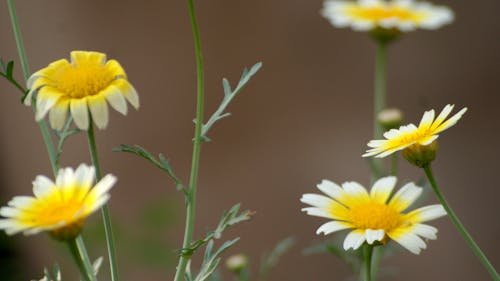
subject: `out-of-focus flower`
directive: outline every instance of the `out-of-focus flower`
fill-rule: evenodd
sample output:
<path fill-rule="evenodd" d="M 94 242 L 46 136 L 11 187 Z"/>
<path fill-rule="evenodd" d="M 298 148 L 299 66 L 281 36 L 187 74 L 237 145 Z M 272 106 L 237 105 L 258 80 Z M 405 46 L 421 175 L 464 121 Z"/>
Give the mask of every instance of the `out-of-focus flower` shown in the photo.
<path fill-rule="evenodd" d="M 124 115 L 128 114 L 126 100 L 128 100 L 136 110 L 139 106 L 139 100 L 136 90 L 127 80 L 127 76 L 120 64 L 115 60 L 106 60 L 106 55 L 98 52 L 74 51 L 71 54 L 71 62 L 61 59 L 51 63 L 46 67 L 36 72 L 29 78 L 27 85 L 30 90 L 25 100 L 26 106 L 31 104 L 32 97 L 36 92 L 36 121 L 42 120 L 48 112 L 51 127 L 58 130 L 62 129 L 65 123 L 68 109 L 78 129 L 87 130 L 89 126 L 89 109 L 92 119 L 98 128 L 105 129 L 109 121 L 107 102 L 116 110 Z"/>
<path fill-rule="evenodd" d="M 439 137 L 439 133 L 453 126 L 462 116 L 468 109 L 464 108 L 454 115 L 446 120 L 446 119 L 453 109 L 454 105 L 447 104 L 439 115 L 435 119 L 435 110 L 430 110 L 425 112 L 418 127 L 413 124 L 402 126 L 398 129 L 392 129 L 384 133 L 385 140 L 371 140 L 367 145 L 372 149 L 367 150 L 363 157 L 373 156 L 382 158 L 389 155 L 396 151 L 402 150 L 413 145 L 427 146 L 433 142 Z"/>
<path fill-rule="evenodd" d="M 360 0 L 356 1 L 326 0 L 321 14 L 328 19 L 335 27 L 350 27 L 354 30 L 361 31 L 369 31 L 377 28 L 388 29 L 394 29 L 405 32 L 414 30 L 418 28 L 427 29 L 436 29 L 453 21 L 453 12 L 448 8 L 444 6 L 435 6 L 429 3 L 419 1 L 407 0 L 395 0 L 391 1 L 377 0 Z"/>
<path fill-rule="evenodd" d="M 95 168 L 82 164 L 75 170 L 68 168 L 60 169 L 55 182 L 42 175 L 37 176 L 33 182 L 33 192 L 36 197 L 26 196 L 16 196 L 7 204 L 10 206 L 0 208 L 0 215 L 4 217 L 0 222 L 0 229 L 5 230 L 7 234 L 11 235 L 22 232 L 27 235 L 47 231 L 55 238 L 61 240 L 67 240 L 76 237 L 81 231 L 85 218 L 103 206 L 110 199 L 109 191 L 117 180 L 113 175 L 107 175 L 94 185 L 95 175 Z"/>
<path fill-rule="evenodd" d="M 300 201 L 311 206 L 301 209 L 309 215 L 327 218 L 333 220 L 320 226 L 317 230 L 317 234 L 324 233 L 325 235 L 345 229 L 353 229 L 344 240 L 344 249 L 357 249 L 365 242 L 369 244 L 384 244 L 390 239 L 395 241 L 414 254 L 419 254 L 421 250 L 426 248 L 426 244 L 422 238 L 429 239 L 436 239 L 437 228 L 422 223 L 447 215 L 442 205 L 431 205 L 414 210 L 407 213 L 402 213 L 421 195 L 422 189 L 413 183 L 406 184 L 390 198 L 396 183 L 396 177 L 387 177 L 377 180 L 369 192 L 357 182 L 344 182 L 341 187 L 330 181 L 324 180 L 316 187 L 328 196 L 316 194 L 304 194 Z"/>

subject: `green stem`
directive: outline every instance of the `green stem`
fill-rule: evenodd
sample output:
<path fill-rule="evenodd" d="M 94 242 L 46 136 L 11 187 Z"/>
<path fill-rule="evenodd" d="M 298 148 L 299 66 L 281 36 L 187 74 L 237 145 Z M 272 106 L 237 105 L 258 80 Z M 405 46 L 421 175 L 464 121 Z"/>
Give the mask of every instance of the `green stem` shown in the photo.
<path fill-rule="evenodd" d="M 197 106 L 196 113 L 195 134 L 193 148 L 191 168 L 189 184 L 189 189 L 187 195 L 186 205 L 187 210 L 186 215 L 186 222 L 183 243 L 183 249 L 187 248 L 192 242 L 195 218 L 196 202 L 196 198 L 198 175 L 200 154 L 201 150 L 202 134 L 204 103 L 204 86 L 203 63 L 199 30 L 194 7 L 193 0 L 187 0 L 194 41 L 197 76 Z M 177 281 L 181 281 L 184 276 L 187 263 L 191 256 L 181 255 L 178 263 L 174 280 Z"/>
<path fill-rule="evenodd" d="M 118 272 L 114 239 L 109 209 L 106 203 L 101 209 L 107 245 L 109 261 L 111 270 L 111 280 L 116 281 L 119 279 Z M 102 171 L 99 162 L 96 143 L 94 134 L 93 121 L 89 115 L 89 127 L 87 136 L 88 136 L 89 151 L 90 151 L 92 163 L 95 168 L 96 174 L 96 182 L 100 181 L 102 178 Z"/>
<path fill-rule="evenodd" d="M 386 84 L 387 62 L 387 43 L 380 40 L 377 42 L 376 57 L 375 73 L 374 90 L 374 135 L 375 139 L 380 139 L 382 136 L 383 130 L 382 126 L 378 120 L 378 115 L 381 111 L 385 109 L 386 105 Z"/>
<path fill-rule="evenodd" d="M 79 244 L 76 239 L 72 239 L 68 241 L 67 242 L 68 246 L 72 257 L 80 272 L 82 277 L 85 281 L 97 281 L 96 277 L 95 277 L 93 269 L 91 265 L 86 263 L 82 254 L 80 250 Z"/>
<path fill-rule="evenodd" d="M 27 81 L 30 76 L 29 66 L 28 65 L 26 53 L 24 46 L 23 40 L 20 29 L 16 11 L 14 3 L 14 0 L 7 0 L 8 7 L 9 11 L 13 30 L 17 47 L 18 53 L 20 58 L 22 69 L 24 76 L 25 80 Z"/>
<path fill-rule="evenodd" d="M 97 280 L 95 276 L 93 267 L 88 255 L 83 239 L 81 235 L 79 235 L 76 239 L 76 245 L 80 256 L 82 261 L 85 268 L 88 273 L 90 272 L 91 277 L 93 281 L 95 280 L 96 281 Z"/>
<path fill-rule="evenodd" d="M 428 178 L 432 188 L 436 195 L 457 229 L 477 257 L 490 274 L 493 280 L 500 281 L 500 276 L 477 244 L 475 242 L 471 236 L 467 231 L 457 216 L 451 208 L 448 203 L 445 199 L 440 190 L 434 178 L 430 164 L 423 167 L 423 168 Z"/>
<path fill-rule="evenodd" d="M 374 129 L 374 139 L 381 139 L 383 132 L 383 128 L 378 119 L 378 115 L 381 111 L 385 109 L 386 105 L 386 84 L 387 62 L 387 42 L 381 40 L 377 40 L 376 55 L 375 69 L 374 90 L 374 107 L 373 111 Z M 383 164 L 381 159 L 376 158 L 372 158 L 373 164 L 376 169 L 384 174 L 383 170 Z M 372 179 L 374 176 L 372 173 Z"/>
<path fill-rule="evenodd" d="M 21 32 L 14 3 L 14 0 L 7 0 L 8 7 L 10 15 L 12 27 L 19 56 L 25 81 L 29 80 L 30 72 Z M 56 162 L 56 156 L 57 154 L 54 148 L 54 145 L 47 126 L 45 120 L 40 120 L 42 121 L 38 122 L 47 151 L 48 152 L 51 165 L 54 175 L 57 175 L 58 168 Z"/>
<path fill-rule="evenodd" d="M 363 272 L 364 280 L 366 281 L 370 281 L 372 280 L 371 276 L 372 268 L 372 261 L 373 245 L 365 244 L 365 246 L 363 250 L 364 263 L 363 266 Z"/>
<path fill-rule="evenodd" d="M 395 176 L 397 175 L 398 167 L 398 158 L 399 154 L 398 153 L 394 153 L 391 158 L 391 173 L 389 173 L 393 176 Z"/>

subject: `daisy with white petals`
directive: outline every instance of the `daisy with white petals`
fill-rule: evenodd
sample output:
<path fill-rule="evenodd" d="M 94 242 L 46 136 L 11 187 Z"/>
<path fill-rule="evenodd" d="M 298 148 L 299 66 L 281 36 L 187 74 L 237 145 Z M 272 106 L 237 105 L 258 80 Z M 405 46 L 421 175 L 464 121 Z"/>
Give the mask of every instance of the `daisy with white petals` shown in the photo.
<path fill-rule="evenodd" d="M 371 140 L 367 145 L 372 149 L 367 150 L 363 157 L 373 156 L 378 157 L 384 157 L 389 155 L 396 151 L 402 150 L 415 144 L 426 146 L 432 143 L 439 137 L 439 133 L 453 126 L 462 116 L 468 109 L 464 108 L 450 118 L 446 119 L 453 109 L 454 105 L 446 105 L 439 115 L 435 118 L 435 111 L 433 110 L 426 111 L 423 116 L 418 127 L 413 124 L 402 126 L 398 129 L 392 129 L 384 133 L 385 140 Z"/>
<path fill-rule="evenodd" d="M 127 80 L 127 76 L 120 64 L 115 60 L 106 60 L 106 55 L 98 52 L 74 51 L 71 54 L 71 62 L 63 59 L 54 62 L 33 74 L 28 80 L 27 85 L 30 90 L 25 100 L 25 105 L 30 105 L 33 96 L 36 92 L 36 121 L 42 120 L 49 112 L 49 119 L 51 127 L 57 130 L 61 130 L 65 124 L 68 110 L 78 128 L 84 130 L 89 129 L 89 111 L 94 122 L 98 128 L 103 129 L 107 127 L 109 116 L 107 103 L 116 110 L 124 115 L 128 114 L 126 100 L 135 108 L 139 108 L 139 99 L 135 89 Z"/>
<path fill-rule="evenodd" d="M 436 29 L 453 21 L 453 12 L 448 8 L 444 6 L 435 6 L 427 2 L 408 0 L 395 0 L 391 1 L 379 0 L 360 0 L 356 1 L 326 0 L 321 14 L 328 19 L 334 27 L 350 27 L 355 30 L 360 31 L 369 31 L 377 28 L 390 29 L 394 29 L 405 32 L 414 30 L 418 28 L 427 29 Z"/>
<path fill-rule="evenodd" d="M 409 183 L 405 185 L 389 199 L 396 184 L 396 177 L 385 177 L 376 181 L 369 193 L 363 186 L 355 182 L 345 182 L 340 186 L 328 180 L 324 180 L 316 186 L 326 195 L 312 194 L 304 194 L 299 201 L 312 206 L 301 209 L 309 215 L 327 218 L 333 220 L 320 226 L 317 230 L 317 234 L 324 233 L 325 235 L 345 229 L 353 229 L 344 240 L 344 249 L 357 249 L 364 243 L 372 244 L 379 243 L 384 244 L 390 239 L 395 241 L 414 254 L 419 254 L 421 250 L 426 248 L 426 244 L 423 239 L 436 239 L 437 228 L 422 223 L 447 215 L 445 211 L 441 205 L 432 205 L 420 208 L 407 212 L 406 211 L 422 193 L 422 189 L 413 183 Z"/>
<path fill-rule="evenodd" d="M 116 178 L 111 175 L 107 175 L 94 185 L 95 175 L 95 168 L 82 164 L 75 170 L 68 168 L 60 169 L 55 182 L 42 175 L 37 176 L 33 182 L 33 192 L 36 197 L 26 196 L 16 196 L 7 204 L 10 206 L 0 208 L 0 215 L 4 217 L 0 221 L 0 229 L 5 230 L 7 234 L 12 235 L 21 232 L 25 234 L 35 234 L 44 231 L 49 231 L 56 239 L 67 240 L 76 237 L 81 230 L 85 218 L 100 208 L 109 200 L 110 196 L 108 192 L 116 182 Z"/>

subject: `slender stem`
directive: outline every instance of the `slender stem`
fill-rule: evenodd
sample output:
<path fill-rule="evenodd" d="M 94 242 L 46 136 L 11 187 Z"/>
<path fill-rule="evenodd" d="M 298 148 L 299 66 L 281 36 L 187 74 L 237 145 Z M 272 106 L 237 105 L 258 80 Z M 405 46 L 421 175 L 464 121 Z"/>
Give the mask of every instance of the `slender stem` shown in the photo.
<path fill-rule="evenodd" d="M 477 257 L 490 274 L 493 280 L 500 281 L 500 277 L 493 266 L 465 228 L 457 216 L 451 208 L 448 203 L 445 199 L 440 190 L 434 178 L 430 164 L 423 168 L 428 178 L 432 188 L 436 195 L 457 229 Z"/>
<path fill-rule="evenodd" d="M 394 153 L 391 158 L 391 173 L 389 173 L 393 176 L 395 176 L 397 175 L 398 167 L 398 158 L 399 154 L 398 153 Z"/>
<path fill-rule="evenodd" d="M 363 266 L 363 272 L 364 280 L 367 281 L 372 281 L 371 275 L 372 269 L 372 261 L 373 245 L 366 244 L 363 250 L 364 263 Z"/>
<path fill-rule="evenodd" d="M 183 249 L 188 247 L 191 244 L 193 235 L 195 218 L 196 204 L 196 198 L 198 175 L 200 154 L 201 150 L 203 120 L 204 102 L 204 86 L 203 63 L 199 30 L 194 7 L 193 0 L 187 0 L 194 42 L 196 60 L 197 80 L 197 102 L 196 115 L 195 134 L 193 148 L 191 168 L 188 193 L 186 202 L 187 206 L 185 230 L 183 244 Z M 189 256 L 181 255 L 178 263 L 174 280 L 177 281 L 181 281 L 184 276 L 187 263 L 190 258 Z"/>
<path fill-rule="evenodd" d="M 387 62 L 387 43 L 381 40 L 377 41 L 376 58 L 375 70 L 374 93 L 374 136 L 377 140 L 382 137 L 383 130 L 382 126 L 378 120 L 378 115 L 381 111 L 385 109 L 386 105 L 386 84 Z"/>
<path fill-rule="evenodd" d="M 101 208 L 104 227 L 107 245 L 109 261 L 111 270 L 111 280 L 116 281 L 119 279 L 115 247 L 114 238 L 109 210 L 107 204 Z M 102 171 L 99 162 L 96 143 L 94 133 L 93 122 L 91 117 L 89 117 L 90 125 L 87 134 L 88 138 L 89 150 L 91 155 L 91 159 L 96 172 L 96 180 L 99 181 L 102 177 Z"/>
<path fill-rule="evenodd" d="M 387 62 L 387 42 L 381 40 L 377 40 L 376 54 L 374 86 L 374 107 L 373 111 L 374 129 L 374 139 L 378 139 L 382 138 L 383 128 L 378 119 L 378 115 L 381 111 L 385 109 L 386 105 L 386 84 Z M 381 159 L 377 158 L 372 158 L 374 168 L 384 174 L 383 164 Z M 372 181 L 374 177 L 372 172 Z"/>
<path fill-rule="evenodd" d="M 76 244 L 78 251 L 80 257 L 87 272 L 90 273 L 92 280 L 97 280 L 95 276 L 93 267 L 88 255 L 83 239 L 81 235 L 79 235 L 76 239 Z"/>
<path fill-rule="evenodd" d="M 82 277 L 85 281 L 97 281 L 96 277 L 95 277 L 93 269 L 91 265 L 85 262 L 81 252 L 80 253 L 80 248 L 78 244 L 77 239 L 72 239 L 68 241 L 67 242 L 68 246 L 72 257 L 73 257 L 74 261 L 79 269 L 80 272 Z"/>
<path fill-rule="evenodd" d="M 22 36 L 19 24 L 15 7 L 13 0 L 7 0 L 7 2 L 11 20 L 11 22 L 19 56 L 24 77 L 26 82 L 30 76 L 30 72 L 28 64 Z M 38 122 L 47 151 L 48 152 L 51 165 L 54 175 L 57 175 L 58 168 L 56 162 L 56 156 L 57 154 L 54 148 L 54 145 L 47 126 L 45 120 L 40 120 L 42 121 Z"/>
<path fill-rule="evenodd" d="M 7 0 L 8 7 L 11 19 L 11 22 L 12 26 L 19 55 L 21 63 L 23 73 L 26 80 L 27 81 L 30 75 L 30 73 L 25 50 L 23 40 L 20 29 L 16 11 L 14 3 L 14 0 Z"/>

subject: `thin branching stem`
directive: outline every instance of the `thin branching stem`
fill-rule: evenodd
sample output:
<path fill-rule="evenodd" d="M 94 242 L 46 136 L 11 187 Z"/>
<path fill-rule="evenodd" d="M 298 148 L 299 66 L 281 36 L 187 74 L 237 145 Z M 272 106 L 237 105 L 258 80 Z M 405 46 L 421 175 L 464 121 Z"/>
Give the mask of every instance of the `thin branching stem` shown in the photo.
<path fill-rule="evenodd" d="M 203 114 L 204 110 L 204 86 L 203 63 L 200 38 L 198 24 L 196 18 L 194 5 L 192 0 L 187 0 L 188 7 L 194 41 L 196 61 L 197 79 L 197 102 L 196 113 L 195 132 L 192 157 L 192 162 L 189 183 L 189 189 L 186 198 L 187 209 L 186 216 L 186 221 L 183 244 L 183 248 L 187 248 L 192 243 L 195 219 L 196 203 L 196 198 L 198 177 L 200 154 L 201 150 L 202 138 Z M 181 255 L 178 263 L 174 280 L 179 281 L 183 279 L 185 273 L 187 262 L 189 261 L 190 257 L 186 255 Z"/>
<path fill-rule="evenodd" d="M 486 268 L 494 281 L 500 281 L 500 277 L 498 273 L 469 233 L 463 225 L 444 197 L 439 188 L 435 179 L 430 165 L 423 166 L 423 168 L 428 179 L 434 192 L 450 218 L 456 228 L 485 268 Z"/>
<path fill-rule="evenodd" d="M 108 207 L 106 203 L 101 209 L 103 221 L 108 252 L 108 256 L 111 270 L 111 280 L 115 281 L 119 280 L 118 269 L 116 255 L 114 238 L 110 215 Z M 102 171 L 100 166 L 95 138 L 92 118 L 89 115 L 89 128 L 87 132 L 89 148 L 90 153 L 93 166 L 95 167 L 96 175 L 96 182 L 100 181 L 102 178 Z"/>

